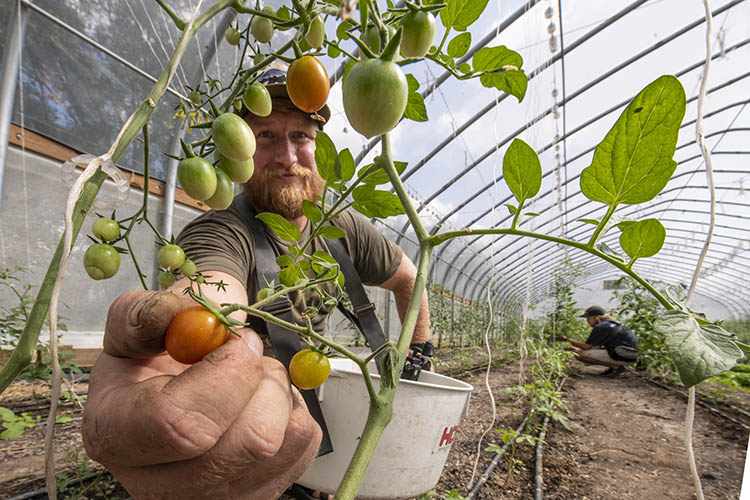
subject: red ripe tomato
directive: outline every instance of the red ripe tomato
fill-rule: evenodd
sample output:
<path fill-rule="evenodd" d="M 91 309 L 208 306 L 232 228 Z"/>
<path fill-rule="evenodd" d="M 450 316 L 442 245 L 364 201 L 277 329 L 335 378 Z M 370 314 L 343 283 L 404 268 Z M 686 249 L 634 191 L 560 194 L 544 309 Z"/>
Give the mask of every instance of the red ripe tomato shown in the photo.
<path fill-rule="evenodd" d="M 328 358 L 320 352 L 314 351 L 310 349 L 305 349 L 296 353 L 290 362 L 289 369 L 290 377 L 293 383 L 300 389 L 313 389 L 323 384 L 330 374 L 330 364 Z"/>
<path fill-rule="evenodd" d="M 165 337 L 166 350 L 176 361 L 186 364 L 192 364 L 198 362 L 211 352 L 226 342 L 229 338 L 230 333 L 224 324 L 219 321 L 216 316 L 201 305 L 196 305 L 183 310 L 177 313 L 168 326 Z"/>
<path fill-rule="evenodd" d="M 325 105 L 330 89 L 330 84 L 326 69 L 320 61 L 313 56 L 305 55 L 291 63 L 288 69 L 286 85 L 290 99 L 296 107 L 303 111 L 311 113 L 318 111 Z"/>

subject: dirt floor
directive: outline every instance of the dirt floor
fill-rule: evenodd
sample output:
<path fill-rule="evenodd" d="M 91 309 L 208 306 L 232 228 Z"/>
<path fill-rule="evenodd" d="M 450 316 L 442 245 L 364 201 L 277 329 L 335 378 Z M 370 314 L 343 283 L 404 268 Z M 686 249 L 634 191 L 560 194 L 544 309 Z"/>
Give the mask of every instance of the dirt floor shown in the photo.
<path fill-rule="evenodd" d="M 546 499 L 617 500 L 695 499 L 683 437 L 683 424 L 687 400 L 677 392 L 653 385 L 634 372 L 629 372 L 615 379 L 601 377 L 599 368 L 585 367 L 566 380 L 562 388 L 568 406 L 570 430 L 555 422 L 548 426 L 545 439 L 543 492 Z M 479 437 L 491 426 L 480 446 L 483 451 L 488 443 L 501 443 L 501 434 L 493 429 L 515 429 L 525 416 L 526 406 L 505 389 L 527 382 L 516 365 L 493 368 L 489 377 L 496 404 L 497 416 L 495 423 L 491 425 L 491 406 L 483 371 L 464 378 L 475 387 L 467 414 L 458 430 L 443 473 L 430 498 L 437 499 L 466 497 L 495 454 L 481 451 L 473 480 Z M 725 500 L 739 498 L 749 436 L 747 429 L 698 406 L 696 410 L 694 437 L 695 453 L 706 499 Z M 0 441 L 0 499 L 12 499 L 43 487 L 43 425 L 38 425 L 19 438 Z M 474 499 L 534 499 L 534 446 L 526 444 L 517 446 L 514 457 L 518 460 L 512 473 L 508 474 L 507 459 L 501 459 Z M 71 456 L 80 446 L 79 426 L 80 411 L 74 403 L 60 410 L 75 420 L 56 425 L 55 447 L 61 470 L 67 470 L 69 477 L 76 477 Z M 750 427 L 750 394 L 741 391 L 713 390 L 710 395 L 732 403 L 732 407 L 716 406 Z M 33 396 L 43 398 L 47 391 L 43 385 L 20 381 L 13 384 L 0 399 L 0 406 L 12 407 Z M 111 483 L 108 496 L 86 496 L 74 498 L 129 498 Z M 79 382 L 75 390 L 85 398 L 86 383 Z M 449 369 L 448 365 L 442 365 L 438 371 Z"/>

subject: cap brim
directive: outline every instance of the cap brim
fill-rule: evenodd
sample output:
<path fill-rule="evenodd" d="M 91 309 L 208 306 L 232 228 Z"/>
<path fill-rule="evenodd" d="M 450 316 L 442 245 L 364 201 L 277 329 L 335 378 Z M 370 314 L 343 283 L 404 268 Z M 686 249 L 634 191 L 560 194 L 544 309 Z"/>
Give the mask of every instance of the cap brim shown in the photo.
<path fill-rule="evenodd" d="M 272 84 L 266 85 L 267 90 L 272 98 L 285 98 L 290 99 L 286 85 L 287 84 L 281 83 Z M 327 104 L 325 104 L 322 108 L 310 115 L 312 119 L 326 125 L 330 119 L 331 111 Z"/>

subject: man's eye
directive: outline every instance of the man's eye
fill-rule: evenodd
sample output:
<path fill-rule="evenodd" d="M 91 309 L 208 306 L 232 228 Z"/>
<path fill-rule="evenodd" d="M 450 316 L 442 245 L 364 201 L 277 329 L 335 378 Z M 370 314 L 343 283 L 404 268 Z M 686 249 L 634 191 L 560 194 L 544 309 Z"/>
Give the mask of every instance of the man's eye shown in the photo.
<path fill-rule="evenodd" d="M 272 138 L 273 136 L 273 134 L 269 131 L 261 131 L 257 133 L 256 137 L 259 138 Z"/>

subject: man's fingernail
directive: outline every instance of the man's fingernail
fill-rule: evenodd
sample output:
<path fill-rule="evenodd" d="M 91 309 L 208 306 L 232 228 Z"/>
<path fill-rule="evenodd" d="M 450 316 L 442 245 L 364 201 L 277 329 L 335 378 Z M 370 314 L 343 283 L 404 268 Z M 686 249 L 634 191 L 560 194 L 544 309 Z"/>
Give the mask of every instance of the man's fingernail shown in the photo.
<path fill-rule="evenodd" d="M 250 330 L 245 330 L 242 334 L 243 339 L 247 346 L 256 354 L 262 358 L 264 350 L 262 341 L 258 335 L 254 331 Z"/>

